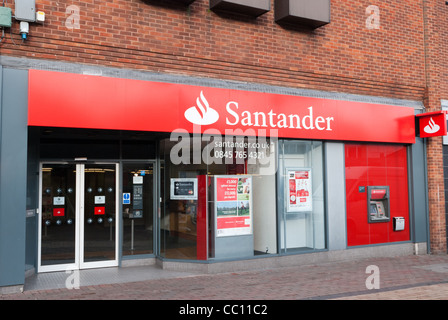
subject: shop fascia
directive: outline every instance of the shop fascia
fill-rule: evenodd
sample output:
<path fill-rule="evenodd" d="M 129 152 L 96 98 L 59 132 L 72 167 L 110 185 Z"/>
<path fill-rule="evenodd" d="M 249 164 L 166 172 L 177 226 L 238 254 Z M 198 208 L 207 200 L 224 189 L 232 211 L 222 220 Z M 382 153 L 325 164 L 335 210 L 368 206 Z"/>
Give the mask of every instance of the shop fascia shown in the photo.
<path fill-rule="evenodd" d="M 170 157 L 173 164 L 198 164 L 203 163 L 210 164 L 215 163 L 220 164 L 224 163 L 228 164 L 235 163 L 240 164 L 244 163 L 253 164 L 257 163 L 265 165 L 272 161 L 271 156 L 275 143 L 278 138 L 278 128 L 306 130 L 332 131 L 331 125 L 334 121 L 334 117 L 314 116 L 313 106 L 308 107 L 305 115 L 277 113 L 271 108 L 268 112 L 257 111 L 253 112 L 246 109 L 239 113 L 240 107 L 239 103 L 235 101 L 227 101 L 225 109 L 227 113 L 225 120 L 226 126 L 238 127 L 234 129 L 225 129 L 224 134 L 215 128 L 209 128 L 202 131 L 201 124 L 212 124 L 218 121 L 220 114 L 210 106 L 202 91 L 195 104 L 185 112 L 186 119 L 194 124 L 192 137 L 187 130 L 179 129 L 172 131 L 170 141 L 178 141 L 171 150 Z M 209 142 L 203 149 L 202 142 Z M 269 130 L 261 128 L 269 128 Z"/>
<path fill-rule="evenodd" d="M 220 148 L 219 139 L 228 141 L 237 136 L 245 136 L 249 139 L 263 139 L 271 141 L 275 137 L 294 139 L 375 142 L 409 144 L 415 143 L 415 119 L 414 108 L 373 103 L 261 92 L 157 82 L 129 79 L 89 76 L 41 70 L 30 70 L 28 82 L 28 126 L 36 126 L 165 132 L 178 135 L 183 131 L 195 135 L 198 131 L 202 136 L 203 142 L 210 141 L 207 135 L 213 135 L 213 146 Z M 199 130 L 192 128 L 192 124 L 200 127 Z"/>
<path fill-rule="evenodd" d="M 236 101 L 230 101 L 225 104 L 226 117 L 225 122 L 226 126 L 243 128 L 248 127 L 254 127 L 287 129 L 322 130 L 332 131 L 332 124 L 335 119 L 331 116 L 320 116 L 314 117 L 313 105 L 306 108 L 305 115 L 300 115 L 296 113 L 277 113 L 266 105 L 260 108 L 257 108 L 258 103 L 265 103 L 258 97 L 251 102 L 255 105 L 240 109 L 240 103 Z M 223 100 L 218 105 L 218 111 L 211 107 L 202 90 L 196 100 L 196 104 L 185 111 L 184 116 L 191 123 L 199 125 L 211 125 L 215 123 L 219 120 L 220 116 L 219 110 L 222 110 Z M 302 107 L 292 105 L 289 109 L 294 111 Z M 270 110 L 265 112 L 256 109 Z M 240 110 L 244 110 L 239 113 Z"/>
<path fill-rule="evenodd" d="M 228 125 L 235 126 L 239 124 L 244 127 L 247 126 L 260 127 L 300 129 L 309 130 L 315 130 L 313 129 L 332 131 L 331 125 L 334 121 L 334 117 L 328 117 L 318 116 L 314 118 L 312 105 L 307 109 L 309 113 L 301 118 L 298 114 L 291 114 L 287 115 L 283 113 L 276 113 L 271 109 L 267 114 L 263 112 L 251 112 L 246 110 L 241 113 L 241 121 L 240 119 L 240 115 L 235 111 L 240 108 L 237 102 L 232 101 L 227 103 L 226 110 L 232 118 L 226 117 L 226 124 Z"/>

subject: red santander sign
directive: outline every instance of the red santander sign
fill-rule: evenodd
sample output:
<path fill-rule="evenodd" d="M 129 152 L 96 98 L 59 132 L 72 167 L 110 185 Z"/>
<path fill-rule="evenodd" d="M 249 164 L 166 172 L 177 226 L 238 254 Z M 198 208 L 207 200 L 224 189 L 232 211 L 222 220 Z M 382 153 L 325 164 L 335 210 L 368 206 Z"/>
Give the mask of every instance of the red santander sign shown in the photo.
<path fill-rule="evenodd" d="M 64 73 L 48 71 L 29 70 L 29 99 L 28 122 L 29 126 L 44 126 L 166 132 L 171 132 L 181 129 L 192 132 L 198 129 L 204 133 L 217 130 L 224 135 L 226 130 L 241 131 L 246 135 L 258 135 L 262 132 L 267 136 L 274 134 L 282 138 L 402 143 L 415 143 L 414 108 L 309 97 L 180 84 Z"/>
<path fill-rule="evenodd" d="M 447 135 L 447 128 L 446 113 L 443 111 L 436 111 L 434 112 L 424 113 L 416 116 L 418 120 L 419 132 L 419 136 L 422 138 L 432 137 L 439 136 L 443 136 Z"/>

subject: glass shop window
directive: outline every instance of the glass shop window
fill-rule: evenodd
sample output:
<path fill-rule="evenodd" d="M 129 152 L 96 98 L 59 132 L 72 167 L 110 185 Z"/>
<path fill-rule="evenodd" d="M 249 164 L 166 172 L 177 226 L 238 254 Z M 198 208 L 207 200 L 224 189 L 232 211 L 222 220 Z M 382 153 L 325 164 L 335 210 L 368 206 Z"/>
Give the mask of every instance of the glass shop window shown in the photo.
<path fill-rule="evenodd" d="M 276 191 L 277 142 L 264 137 L 260 138 L 241 136 L 204 135 L 200 136 L 186 134 L 162 140 L 160 145 L 161 163 L 162 204 L 159 218 L 160 236 L 160 252 L 163 257 L 175 259 L 207 260 L 236 259 L 278 253 L 277 238 L 276 208 L 277 204 Z"/>
<path fill-rule="evenodd" d="M 326 248 L 325 239 L 324 185 L 323 180 L 323 144 L 319 141 L 309 141 L 283 140 L 279 142 L 279 173 L 278 177 L 279 193 L 279 206 L 280 244 L 282 253 L 291 253 L 322 249 Z"/>
<path fill-rule="evenodd" d="M 151 162 L 124 162 L 122 168 L 123 194 L 122 204 L 123 220 L 123 244 L 122 248 L 124 256 L 148 254 L 153 254 L 153 218 L 155 210 L 154 195 L 154 164 Z"/>

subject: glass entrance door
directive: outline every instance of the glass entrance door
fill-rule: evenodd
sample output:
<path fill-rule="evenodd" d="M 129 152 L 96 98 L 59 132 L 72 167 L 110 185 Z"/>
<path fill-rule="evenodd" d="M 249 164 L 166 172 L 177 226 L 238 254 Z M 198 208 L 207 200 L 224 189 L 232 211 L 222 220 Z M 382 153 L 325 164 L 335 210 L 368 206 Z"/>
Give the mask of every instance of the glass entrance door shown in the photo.
<path fill-rule="evenodd" d="M 112 266 L 118 265 L 117 232 L 116 224 L 118 215 L 117 198 L 118 181 L 117 177 L 118 165 L 114 164 L 85 164 L 80 166 L 80 191 L 81 195 L 80 204 L 81 205 L 80 212 L 80 241 L 80 256 L 81 268 Z"/>
<path fill-rule="evenodd" d="M 114 266 L 118 266 L 118 229 L 117 225 L 118 209 L 118 164 L 112 163 L 75 164 L 70 163 L 43 163 L 40 169 L 40 191 L 41 197 L 39 227 L 39 257 L 38 266 L 39 272 Z"/>
<path fill-rule="evenodd" d="M 78 233 L 76 219 L 77 214 L 76 187 L 76 165 L 63 163 L 65 164 L 42 164 L 40 172 L 40 188 L 39 251 L 39 269 L 51 271 L 60 270 L 73 266 L 78 262 L 77 250 L 74 248 L 78 247 L 76 234 Z"/>

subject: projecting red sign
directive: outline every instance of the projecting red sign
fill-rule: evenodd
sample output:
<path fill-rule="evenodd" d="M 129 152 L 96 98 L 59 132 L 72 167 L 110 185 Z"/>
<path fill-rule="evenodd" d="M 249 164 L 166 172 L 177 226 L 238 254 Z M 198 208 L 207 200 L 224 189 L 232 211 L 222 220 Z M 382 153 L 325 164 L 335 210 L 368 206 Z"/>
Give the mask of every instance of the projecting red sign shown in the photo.
<path fill-rule="evenodd" d="M 28 124 L 32 126 L 44 126 L 163 132 L 185 131 L 227 135 L 264 136 L 276 136 L 282 138 L 403 143 L 415 143 L 415 120 L 413 108 L 396 106 L 268 93 L 147 81 L 34 70 L 29 70 L 29 95 Z"/>
<path fill-rule="evenodd" d="M 417 115 L 419 128 L 419 136 L 422 138 L 430 137 L 441 136 L 447 135 L 447 128 L 446 113 L 443 111 L 437 111 L 435 112 L 431 112 Z"/>

